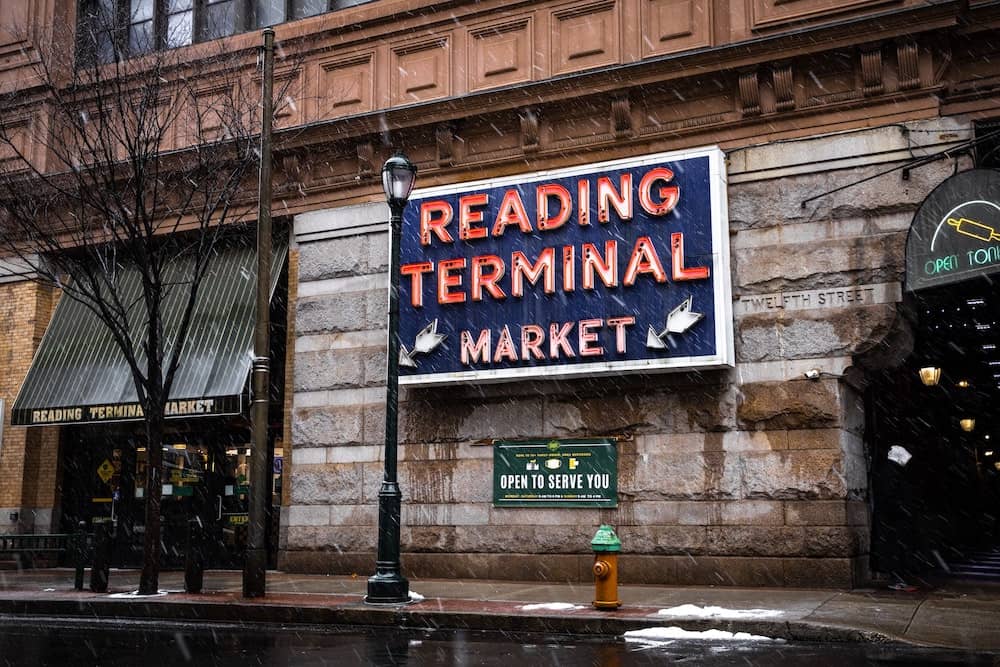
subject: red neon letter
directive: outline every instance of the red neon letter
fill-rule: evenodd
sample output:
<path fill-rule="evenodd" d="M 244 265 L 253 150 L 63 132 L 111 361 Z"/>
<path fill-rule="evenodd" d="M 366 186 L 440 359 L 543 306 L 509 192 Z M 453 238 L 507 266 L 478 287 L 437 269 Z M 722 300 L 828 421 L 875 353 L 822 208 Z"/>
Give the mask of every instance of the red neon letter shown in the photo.
<path fill-rule="evenodd" d="M 564 292 L 570 292 L 575 291 L 575 246 L 568 245 L 563 247 L 563 264 L 562 268 L 563 274 L 563 286 Z"/>
<path fill-rule="evenodd" d="M 571 199 L 569 191 L 563 186 L 556 184 L 543 184 L 538 186 L 536 190 L 537 200 L 537 217 L 539 230 L 552 230 L 560 227 L 568 220 L 571 210 Z M 550 218 L 548 212 L 550 197 L 556 197 L 559 203 L 559 209 L 556 215 Z"/>
<path fill-rule="evenodd" d="M 484 329 L 480 331 L 478 339 L 474 342 L 469 331 L 463 330 L 460 335 L 461 363 L 464 365 L 469 365 L 476 362 L 485 363 L 489 363 L 490 359 L 491 337 L 491 333 L 489 329 Z"/>
<path fill-rule="evenodd" d="M 550 294 L 555 292 L 554 261 L 554 247 L 549 247 L 542 250 L 533 266 L 521 251 L 512 252 L 511 283 L 511 296 L 519 297 L 523 296 L 523 281 L 526 277 L 531 284 L 536 284 L 540 276 L 544 275 L 544 292 Z"/>
<path fill-rule="evenodd" d="M 566 357 L 576 357 L 575 353 L 568 343 L 567 338 L 572 329 L 574 322 L 567 322 L 561 326 L 557 323 L 550 323 L 550 336 L 549 355 L 550 359 L 557 359 L 561 350 Z"/>
<path fill-rule="evenodd" d="M 423 282 L 421 274 L 428 273 L 433 271 L 433 262 L 419 262 L 406 264 L 400 267 L 400 272 L 402 276 L 411 276 L 411 305 L 416 308 L 422 307 L 423 303 L 422 296 Z"/>
<path fill-rule="evenodd" d="M 511 334 L 506 324 L 503 328 L 496 347 L 493 360 L 495 364 L 505 359 L 509 361 L 517 361 L 517 354 Z"/>
<path fill-rule="evenodd" d="M 451 222 L 453 215 L 452 207 L 448 202 L 441 200 L 422 202 L 420 209 L 420 239 L 421 245 L 430 245 L 432 231 L 442 243 L 452 243 L 453 239 L 445 228 Z"/>
<path fill-rule="evenodd" d="M 530 356 L 536 359 L 545 359 L 544 354 L 541 349 L 545 336 L 544 329 L 540 326 L 532 324 L 524 324 L 521 329 L 521 358 L 528 361 Z"/>
<path fill-rule="evenodd" d="M 671 234 L 672 262 L 672 277 L 675 282 L 679 281 L 705 279 L 709 277 L 710 271 L 708 267 L 699 267 L 685 268 L 683 233 L 677 232 Z"/>
<path fill-rule="evenodd" d="M 578 334 L 580 354 L 582 356 L 602 356 L 605 352 L 603 346 L 595 345 L 598 341 L 598 334 L 591 329 L 602 327 L 603 323 L 603 319 L 586 319 L 580 321 Z"/>
<path fill-rule="evenodd" d="M 638 275 L 642 273 L 651 273 L 658 283 L 663 283 L 667 281 L 667 277 L 652 241 L 648 236 L 638 238 L 623 278 L 623 285 L 630 286 L 634 284 Z"/>
<path fill-rule="evenodd" d="M 487 230 L 484 228 L 471 226 L 483 222 L 483 212 L 479 210 L 472 210 L 473 207 L 479 207 L 488 205 L 488 195 L 484 193 L 467 195 L 459 197 L 459 239 L 464 240 L 469 240 L 487 237 Z"/>
<path fill-rule="evenodd" d="M 659 216 L 666 215 L 675 207 L 679 200 L 679 186 L 666 186 L 660 187 L 658 192 L 660 203 L 653 203 L 651 192 L 654 182 L 659 181 L 670 182 L 674 176 L 672 171 L 666 168 L 655 168 L 646 173 L 640 181 L 638 194 L 640 206 L 651 215 Z"/>
<path fill-rule="evenodd" d="M 583 244 L 581 249 L 582 261 L 582 280 L 584 289 L 592 290 L 595 286 L 594 276 L 595 270 L 607 287 L 617 287 L 617 241 L 608 239 L 605 243 L 605 257 L 603 261 L 595 245 L 589 243 Z"/>
<path fill-rule="evenodd" d="M 504 235 L 506 227 L 512 224 L 516 224 L 522 232 L 529 234 L 533 231 L 518 190 L 513 189 L 506 192 L 500 205 L 497 217 L 491 233 L 495 237 Z"/>
<path fill-rule="evenodd" d="M 578 224 L 582 226 L 586 226 L 590 225 L 590 210 L 589 206 L 590 202 L 590 185 L 589 180 L 583 179 L 578 180 Z"/>
<path fill-rule="evenodd" d="M 599 177 L 597 183 L 598 219 L 602 224 L 610 221 L 610 214 L 609 203 L 614 207 L 621 220 L 632 220 L 632 175 L 628 173 L 623 173 L 620 178 L 620 192 L 616 192 L 613 185 L 608 177 Z"/>
<path fill-rule="evenodd" d="M 482 301 L 482 292 L 484 288 L 496 300 L 504 299 L 506 295 L 496 283 L 505 274 L 505 265 L 502 259 L 495 255 L 474 256 L 471 261 L 471 287 L 472 301 Z M 483 273 L 484 267 L 489 267 L 493 270 L 486 274 Z"/>
<path fill-rule="evenodd" d="M 619 354 L 624 354 L 626 351 L 626 336 L 625 327 L 635 324 L 635 316 L 621 316 L 623 317 L 609 318 L 607 321 L 608 326 L 615 327 L 616 345 L 616 349 Z"/>
<path fill-rule="evenodd" d="M 442 260 L 438 263 L 437 282 L 437 296 L 439 304 L 447 304 L 462 303 L 466 301 L 466 292 L 452 292 L 450 288 L 462 286 L 462 275 L 453 272 L 466 268 L 466 258 Z"/>

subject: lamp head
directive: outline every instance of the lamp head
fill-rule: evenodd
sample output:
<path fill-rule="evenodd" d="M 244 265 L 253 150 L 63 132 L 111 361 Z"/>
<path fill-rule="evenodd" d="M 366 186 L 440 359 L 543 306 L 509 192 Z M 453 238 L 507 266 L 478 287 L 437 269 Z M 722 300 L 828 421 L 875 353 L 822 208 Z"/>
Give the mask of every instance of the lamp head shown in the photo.
<path fill-rule="evenodd" d="M 402 207 L 408 199 L 414 185 L 417 168 L 402 152 L 398 152 L 386 161 L 382 169 L 382 183 L 389 207 Z"/>
<path fill-rule="evenodd" d="M 941 370 L 939 367 L 924 367 L 919 369 L 918 373 L 921 381 L 926 386 L 935 386 L 940 382 Z"/>

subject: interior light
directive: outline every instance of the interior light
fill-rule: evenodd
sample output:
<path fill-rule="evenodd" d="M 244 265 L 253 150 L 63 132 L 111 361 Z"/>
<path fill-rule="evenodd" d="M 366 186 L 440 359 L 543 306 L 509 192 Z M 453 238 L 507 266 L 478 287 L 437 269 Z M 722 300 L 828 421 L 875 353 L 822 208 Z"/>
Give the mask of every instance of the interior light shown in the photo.
<path fill-rule="evenodd" d="M 148 451 L 147 450 L 147 448 L 145 447 L 138 447 L 136 451 L 140 453 Z"/>
<path fill-rule="evenodd" d="M 962 430 L 966 432 L 971 432 L 975 429 L 976 420 L 973 418 L 965 418 L 961 419 L 959 423 Z"/>
<path fill-rule="evenodd" d="M 187 445 L 183 443 L 173 444 L 174 449 L 179 450 L 185 450 L 187 449 Z"/>
<path fill-rule="evenodd" d="M 921 382 L 926 386 L 936 386 L 940 379 L 941 369 L 937 367 L 922 367 L 918 372 Z"/>
<path fill-rule="evenodd" d="M 969 381 L 965 379 L 964 379 L 957 381 L 957 386 L 961 388 L 968 388 L 970 385 Z"/>
<path fill-rule="evenodd" d="M 989 457 L 993 456 L 994 455 L 994 451 L 992 450 L 987 450 L 984 452 L 984 456 Z"/>

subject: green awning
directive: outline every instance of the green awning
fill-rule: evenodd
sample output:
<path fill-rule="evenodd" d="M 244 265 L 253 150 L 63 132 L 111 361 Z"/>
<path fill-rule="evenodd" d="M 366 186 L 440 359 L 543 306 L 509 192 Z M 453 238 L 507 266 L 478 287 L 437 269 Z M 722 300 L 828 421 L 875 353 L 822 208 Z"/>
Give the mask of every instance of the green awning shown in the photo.
<path fill-rule="evenodd" d="M 141 420 L 143 416 L 128 365 L 104 324 L 83 304 L 64 295 L 59 302 L 12 408 L 12 425 L 48 425 Z M 256 253 L 254 247 L 234 247 L 221 250 L 212 260 L 197 296 L 183 357 L 174 381 L 167 408 L 168 417 L 177 418 L 242 413 L 252 357 L 255 304 Z M 165 341 L 169 346 L 179 325 L 186 288 L 167 291 L 163 311 Z M 125 298 L 141 298 L 138 272 L 131 271 L 122 276 L 122 292 Z M 272 298 L 288 247 L 276 244 L 272 266 L 271 294 Z M 180 260 L 171 268 L 168 282 L 182 282 L 185 275 L 190 275 L 191 261 Z M 138 341 L 144 330 L 136 326 L 132 332 L 133 341 Z"/>

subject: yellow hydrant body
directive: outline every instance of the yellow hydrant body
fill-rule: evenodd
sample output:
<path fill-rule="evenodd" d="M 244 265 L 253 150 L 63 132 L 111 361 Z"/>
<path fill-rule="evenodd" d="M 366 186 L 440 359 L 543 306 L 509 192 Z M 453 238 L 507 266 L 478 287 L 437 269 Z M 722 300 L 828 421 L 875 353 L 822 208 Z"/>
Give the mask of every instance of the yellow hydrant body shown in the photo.
<path fill-rule="evenodd" d="M 595 581 L 595 598 L 592 604 L 599 609 L 618 609 L 622 603 L 618 598 L 617 584 L 618 576 L 618 568 L 617 559 L 621 544 L 612 526 L 607 525 L 601 525 L 591 543 L 595 556 L 593 570 Z"/>

